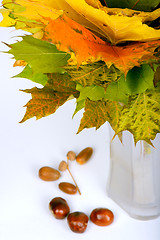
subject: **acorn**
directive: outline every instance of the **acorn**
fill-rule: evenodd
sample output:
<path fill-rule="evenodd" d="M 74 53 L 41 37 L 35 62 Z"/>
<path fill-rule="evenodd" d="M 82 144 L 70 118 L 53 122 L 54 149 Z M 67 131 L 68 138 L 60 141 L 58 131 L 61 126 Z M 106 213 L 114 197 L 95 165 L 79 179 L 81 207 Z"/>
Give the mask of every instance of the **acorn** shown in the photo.
<path fill-rule="evenodd" d="M 112 211 L 106 208 L 97 208 L 93 210 L 90 215 L 90 220 L 95 224 L 99 226 L 106 226 L 110 225 L 113 221 L 114 219 L 114 215 Z"/>
<path fill-rule="evenodd" d="M 71 161 L 74 161 L 76 158 L 76 153 L 73 151 L 69 151 L 67 154 L 67 159 Z"/>
<path fill-rule="evenodd" d="M 59 184 L 59 189 L 65 193 L 70 194 L 76 194 L 77 192 L 77 187 L 74 185 L 70 183 L 66 182 L 62 182 L 60 183 Z"/>
<path fill-rule="evenodd" d="M 63 160 L 63 161 L 60 162 L 58 170 L 59 169 L 60 171 L 64 171 L 67 170 L 67 162 Z"/>
<path fill-rule="evenodd" d="M 81 164 L 81 165 L 86 163 L 91 157 L 93 152 L 93 148 L 89 147 L 88 147 L 84 149 L 77 155 L 76 159 L 77 163 Z"/>
<path fill-rule="evenodd" d="M 52 213 L 56 219 L 63 219 L 69 214 L 70 210 L 69 206 L 66 200 L 60 197 L 55 197 L 57 198 L 52 199 L 49 204 L 49 208 Z"/>
<path fill-rule="evenodd" d="M 60 177 L 61 176 L 59 171 L 53 168 L 45 166 L 45 167 L 40 168 L 39 171 L 39 175 L 40 179 L 44 180 L 45 181 L 55 181 L 59 179 Z"/>
<path fill-rule="evenodd" d="M 73 212 L 68 215 L 67 220 L 69 226 L 72 231 L 76 233 L 82 233 L 86 231 L 84 230 L 86 230 L 89 218 L 88 217 L 85 213 L 81 212 L 80 212 L 76 211 L 78 212 Z"/>

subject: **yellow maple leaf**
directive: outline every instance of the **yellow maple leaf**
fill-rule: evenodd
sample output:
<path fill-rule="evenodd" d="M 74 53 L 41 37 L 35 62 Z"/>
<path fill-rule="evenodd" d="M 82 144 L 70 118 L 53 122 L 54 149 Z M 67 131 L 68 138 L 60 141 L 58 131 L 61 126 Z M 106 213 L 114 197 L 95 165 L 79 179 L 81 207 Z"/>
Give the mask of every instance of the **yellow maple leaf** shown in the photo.
<path fill-rule="evenodd" d="M 16 2 L 22 6 L 26 7 L 26 10 L 23 12 L 17 14 L 17 15 L 24 16 L 29 19 L 33 19 L 37 21 L 39 20 L 43 22 L 44 21 L 44 17 L 50 17 L 51 19 L 55 19 L 59 17 L 59 16 L 63 14 L 63 11 L 61 10 L 57 10 L 46 5 L 45 2 L 47 1 L 44 1 L 44 5 L 41 1 L 27 0 L 16 0 Z M 42 17 L 43 15 L 43 19 Z"/>
<path fill-rule="evenodd" d="M 10 7 L 11 9 L 11 4 L 19 5 L 25 7 L 24 11 L 18 12 L 13 11 L 14 15 L 17 17 L 22 17 L 28 19 L 42 22 L 46 25 L 45 17 L 49 17 L 53 20 L 55 19 L 63 13 L 69 17 L 70 18 L 82 25 L 98 33 L 100 31 L 99 30 L 96 26 L 79 14 L 72 8 L 70 6 L 65 0 L 36 0 L 13 0 L 7 1 L 9 0 L 3 0 L 3 6 L 7 8 L 8 7 L 9 9 L 7 10 L 9 15 Z M 7 11 L 6 14 L 2 13 L 5 19 L 5 27 L 10 26 L 10 21 L 14 21 L 7 16 Z M 26 26 L 18 24 L 18 27 L 15 28 L 19 28 L 28 31 L 32 32 L 34 31 L 30 31 L 30 26 L 27 30 Z M 25 22 L 25 19 L 21 19 L 18 21 L 22 22 L 21 21 Z M 4 27 L 4 22 L 0 25 Z M 91 1 L 93 0 L 88 0 Z M 41 28 L 42 30 L 42 25 Z"/>
<path fill-rule="evenodd" d="M 73 20 L 86 27 L 97 32 L 99 32 L 99 28 L 98 28 L 93 24 L 89 21 L 83 16 L 75 11 L 67 2 L 66 0 L 35 0 L 36 1 L 40 3 L 38 4 L 44 4 L 49 7 L 59 10 L 63 10 L 64 14 Z M 92 4 L 93 5 L 97 4 L 96 2 L 98 2 L 98 4 L 100 4 L 99 0 L 88 0 L 90 3 L 95 1 L 95 2 L 95 4 Z"/>
<path fill-rule="evenodd" d="M 46 23 L 46 16 L 53 20 L 56 19 L 64 13 L 66 15 L 73 20 L 96 33 L 98 36 L 102 36 L 109 40 L 112 44 L 116 44 L 127 41 L 140 41 L 144 42 L 149 41 L 160 39 L 160 30 L 155 29 L 147 25 L 146 22 L 156 20 L 160 15 L 160 9 L 150 12 L 137 11 L 129 9 L 109 8 L 102 6 L 99 0 L 76 0 L 78 1 L 70 0 L 16 0 L 11 0 L 10 4 L 6 0 L 3 1 L 5 7 L 9 6 L 11 3 L 14 4 L 19 5 L 24 7 L 24 11 L 14 12 L 14 16 L 23 17 L 30 20 L 34 20 L 40 23 L 48 24 Z M 37 32 L 44 27 L 39 25 L 37 30 L 36 26 L 32 27 L 28 27 L 29 23 L 28 23 L 27 27 L 17 23 L 17 28 L 28 30 L 30 28 L 32 33 Z M 6 22 L 5 26 L 9 23 L 9 17 L 4 21 Z"/>
<path fill-rule="evenodd" d="M 145 22 L 154 20 L 160 17 L 160 8 L 152 12 L 146 12 L 136 11 L 128 9 L 120 9 L 103 7 L 99 6 L 99 8 L 90 5 L 86 3 L 88 2 L 84 0 L 66 0 L 67 3 L 79 14 L 84 17 L 90 22 L 100 29 L 101 35 L 107 38 L 111 43 L 116 44 L 127 41 L 151 41 L 155 40 L 160 39 L 160 31 L 148 26 Z"/>
<path fill-rule="evenodd" d="M 58 10 L 49 6 L 48 7 L 45 3 L 45 0 L 43 4 L 43 1 L 25 0 L 14 0 L 6 1 L 7 0 L 3 1 L 3 5 L 5 8 L 9 8 L 6 10 L 9 11 L 8 14 L 12 11 L 13 11 L 15 18 L 18 17 L 24 17 L 24 21 L 25 23 L 25 19 L 33 20 L 47 24 L 46 20 L 44 19 L 47 17 L 49 17 L 54 20 L 63 14 L 63 10 Z M 4 19 L 5 17 L 6 26 L 10 26 L 10 22 L 8 20 L 9 17 L 6 19 L 7 12 L 5 13 L 2 12 Z M 22 10 L 17 11 L 17 7 L 20 6 L 18 7 L 22 6 L 23 7 Z M 23 21 L 23 18 L 21 18 L 20 21 Z M 3 24 L 2 22 L 1 26 Z"/>
<path fill-rule="evenodd" d="M 9 17 L 9 15 L 11 11 L 8 9 L 0 9 L 0 13 L 3 15 L 3 19 L 0 23 L 0 27 L 4 27 L 13 26 L 14 25 L 16 21 L 13 19 Z"/>

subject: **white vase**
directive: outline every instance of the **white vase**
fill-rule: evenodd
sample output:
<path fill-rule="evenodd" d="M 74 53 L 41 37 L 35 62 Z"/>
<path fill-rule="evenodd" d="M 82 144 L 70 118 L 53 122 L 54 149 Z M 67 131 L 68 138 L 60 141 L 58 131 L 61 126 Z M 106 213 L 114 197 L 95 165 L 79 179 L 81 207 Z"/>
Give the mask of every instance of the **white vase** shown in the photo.
<path fill-rule="evenodd" d="M 155 218 L 160 215 L 160 136 L 158 133 L 153 143 L 154 147 L 148 144 L 144 141 L 139 141 L 135 146 L 132 134 L 128 131 L 122 132 L 122 144 L 117 135 L 115 139 L 110 141 L 110 171 L 108 183 L 108 196 L 113 200 L 121 207 L 131 216 L 135 218 L 143 220 L 147 220 Z M 114 134 L 111 129 L 111 140 Z"/>

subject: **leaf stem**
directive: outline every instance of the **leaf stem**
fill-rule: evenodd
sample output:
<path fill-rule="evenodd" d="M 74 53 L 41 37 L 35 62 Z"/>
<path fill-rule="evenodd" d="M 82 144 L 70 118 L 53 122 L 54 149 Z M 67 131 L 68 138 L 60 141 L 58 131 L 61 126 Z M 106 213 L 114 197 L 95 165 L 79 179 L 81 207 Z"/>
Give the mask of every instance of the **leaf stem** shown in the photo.
<path fill-rule="evenodd" d="M 80 195 L 81 195 L 80 189 L 79 188 L 71 172 L 69 168 L 69 160 L 67 158 L 67 169 L 73 180 L 75 184 Z"/>
<path fill-rule="evenodd" d="M 107 4 L 106 0 L 104 0 L 104 2 L 106 6 L 107 7 L 108 7 Z"/>
<path fill-rule="evenodd" d="M 137 4 L 140 0 L 137 0 L 135 4 L 133 5 L 131 9 L 133 9 Z"/>

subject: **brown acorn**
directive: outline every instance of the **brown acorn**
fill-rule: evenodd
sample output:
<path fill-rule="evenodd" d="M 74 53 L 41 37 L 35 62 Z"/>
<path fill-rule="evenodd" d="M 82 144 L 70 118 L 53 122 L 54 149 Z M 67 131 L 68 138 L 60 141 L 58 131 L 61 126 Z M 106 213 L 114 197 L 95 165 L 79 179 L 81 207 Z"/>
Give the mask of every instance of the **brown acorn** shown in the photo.
<path fill-rule="evenodd" d="M 113 221 L 114 220 L 114 216 L 111 210 L 110 210 L 106 208 L 98 208 L 94 209 L 91 213 L 90 218 L 93 223 L 99 226 L 106 226 L 110 225 Z"/>
<path fill-rule="evenodd" d="M 52 199 L 49 204 L 49 208 L 53 214 L 56 219 L 63 219 L 69 214 L 70 210 L 70 209 L 66 200 L 60 197 L 55 197 L 57 198 Z"/>
<path fill-rule="evenodd" d="M 71 161 L 74 161 L 76 158 L 76 153 L 73 151 L 69 151 L 67 154 L 67 159 Z"/>
<path fill-rule="evenodd" d="M 63 171 L 67 170 L 67 162 L 63 160 L 63 161 L 60 162 L 58 169 L 61 171 Z"/>
<path fill-rule="evenodd" d="M 53 168 L 45 166 L 45 167 L 40 168 L 39 171 L 39 176 L 42 180 L 47 181 L 54 181 L 59 179 L 60 177 L 61 176 L 59 171 Z"/>
<path fill-rule="evenodd" d="M 67 218 L 67 221 L 70 228 L 73 232 L 78 233 L 82 233 L 86 230 L 88 222 L 88 217 L 85 213 L 81 212 L 72 212 L 74 213 L 70 213 Z"/>
<path fill-rule="evenodd" d="M 93 152 L 93 148 L 89 147 L 88 147 L 84 149 L 77 155 L 76 160 L 80 165 L 81 163 L 81 165 L 86 163 L 91 157 Z"/>
<path fill-rule="evenodd" d="M 59 189 L 64 192 L 68 194 L 76 194 L 77 192 L 77 187 L 74 185 L 70 183 L 66 182 L 61 182 L 59 185 Z"/>

